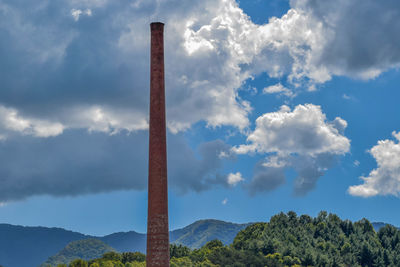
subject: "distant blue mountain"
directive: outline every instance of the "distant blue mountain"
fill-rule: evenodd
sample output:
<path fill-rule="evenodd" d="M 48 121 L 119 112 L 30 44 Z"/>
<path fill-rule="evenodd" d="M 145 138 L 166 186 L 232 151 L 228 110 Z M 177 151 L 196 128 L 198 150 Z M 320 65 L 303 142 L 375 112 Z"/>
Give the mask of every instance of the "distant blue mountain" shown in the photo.
<path fill-rule="evenodd" d="M 75 232 L 69 231 L 61 228 L 29 227 L 17 226 L 6 224 L 0 224 L 0 265 L 7 267 L 32 267 L 37 266 L 46 261 L 48 257 L 54 255 L 66 246 L 71 241 L 90 238 L 90 236 Z"/>
<path fill-rule="evenodd" d="M 107 245 L 120 252 L 134 251 L 145 252 L 146 242 L 146 235 L 132 231 L 116 233 L 100 237 L 92 236 L 70 231 L 61 228 L 29 227 L 17 226 L 6 224 L 0 224 L 0 266 L 7 267 L 33 267 L 38 266 L 43 263 L 50 257 L 55 255 L 66 248 L 68 252 L 68 245 L 70 242 L 84 239 L 99 239 Z M 218 239 L 227 244 L 232 243 L 234 238 L 238 232 L 250 224 L 237 224 L 214 220 L 200 220 L 184 228 L 170 232 L 170 241 L 185 245 L 191 248 L 196 248 L 200 247 L 210 240 Z"/>

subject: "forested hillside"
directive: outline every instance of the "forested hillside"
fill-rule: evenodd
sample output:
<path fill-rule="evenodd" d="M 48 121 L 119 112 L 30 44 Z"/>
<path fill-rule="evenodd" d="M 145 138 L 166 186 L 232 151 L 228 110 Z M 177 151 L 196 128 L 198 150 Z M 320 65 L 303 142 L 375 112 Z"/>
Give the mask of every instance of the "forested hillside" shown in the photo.
<path fill-rule="evenodd" d="M 374 267 L 395 267 L 400 265 L 400 230 L 390 225 L 382 226 L 377 233 L 373 226 L 368 220 L 364 219 L 354 223 L 348 220 L 342 220 L 336 215 L 322 212 L 315 218 L 305 215 L 298 216 L 293 211 L 286 214 L 282 213 L 272 217 L 269 223 L 256 223 L 239 232 L 232 245 L 228 246 L 217 240 L 211 241 L 199 249 L 190 250 L 189 248 L 179 245 L 171 245 L 171 267 L 180 266 L 184 267 L 197 266 L 232 266 L 239 267 L 251 266 L 258 267 L 311 266 L 340 267 L 344 266 L 359 267 L 363 266 Z M 137 266 L 145 266 L 145 259 L 143 254 L 138 254 L 134 257 L 129 257 L 130 254 L 107 253 L 104 257 L 87 262 L 77 261 L 70 264 L 71 267 L 82 266 L 98 267 L 105 266 L 116 266 L 120 267 Z"/>
<path fill-rule="evenodd" d="M 84 260 L 89 260 L 100 257 L 107 252 L 116 251 L 114 249 L 98 239 L 87 239 L 83 240 L 74 241 L 70 243 L 63 249 L 55 255 L 50 257 L 42 266 L 55 266 L 59 264 L 67 263 L 71 262 L 77 258 L 80 258 Z"/>
<path fill-rule="evenodd" d="M 189 247 L 193 249 L 202 247 L 206 242 L 216 239 L 222 241 L 222 243 L 227 245 L 232 243 L 235 237 L 239 231 L 244 229 L 251 224 L 238 224 L 215 220 L 207 219 L 209 220 L 200 220 L 181 229 L 176 230 L 171 232 L 170 237 L 171 242 Z"/>
<path fill-rule="evenodd" d="M 249 251 L 255 254 L 266 255 L 266 259 L 281 258 L 285 262 L 294 264 L 295 263 L 306 266 L 399 266 L 400 260 L 400 231 L 395 227 L 388 225 L 382 226 L 377 233 L 370 222 L 364 219 L 354 223 L 347 220 L 342 220 L 336 215 L 322 212 L 315 218 L 305 215 L 298 217 L 293 211 L 286 214 L 282 213 L 271 218 L 270 223 L 261 223 L 255 224 L 242 231 L 236 236 L 232 248 L 241 251 Z"/>
<path fill-rule="evenodd" d="M 49 257 L 54 256 L 58 253 L 62 255 L 66 253 L 72 257 L 79 257 L 80 250 L 69 250 L 68 247 L 71 242 L 84 239 L 98 239 L 119 252 L 125 252 L 134 251 L 145 252 L 146 240 L 146 235 L 133 231 L 116 233 L 100 237 L 86 235 L 58 228 L 16 226 L 7 224 L 0 224 L 0 265 L 7 267 L 28 267 L 37 266 L 46 261 Z M 227 245 L 232 243 L 234 238 L 238 232 L 250 224 L 238 224 L 214 220 L 201 220 L 182 228 L 170 232 L 170 239 L 171 243 L 175 242 L 193 248 L 198 248 L 202 246 L 207 242 L 214 239 L 220 239 Z M 94 255 L 89 252 L 87 255 Z M 20 255 L 25 255 L 25 257 L 20 257 Z M 71 252 L 79 252 L 74 254 Z"/>

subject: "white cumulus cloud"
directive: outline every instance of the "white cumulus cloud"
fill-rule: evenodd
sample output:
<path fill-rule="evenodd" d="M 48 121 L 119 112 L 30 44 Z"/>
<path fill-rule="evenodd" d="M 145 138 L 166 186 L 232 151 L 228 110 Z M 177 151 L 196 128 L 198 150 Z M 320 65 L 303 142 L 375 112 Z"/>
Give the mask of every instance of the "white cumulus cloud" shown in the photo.
<path fill-rule="evenodd" d="M 255 168 L 253 178 L 248 187 L 252 194 L 259 192 L 270 191 L 281 185 L 285 182 L 285 169 L 290 168 L 295 169 L 298 175 L 295 182 L 294 193 L 302 196 L 314 188 L 318 179 L 334 162 L 336 157 L 344 154 L 348 152 L 350 147 L 350 140 L 342 134 L 347 126 L 347 122 L 340 118 L 336 118 L 332 121 L 328 121 L 320 106 L 309 104 L 296 106 L 292 111 L 288 106 L 282 106 L 279 111 L 264 114 L 257 119 L 255 130 L 249 134 L 247 138 L 248 144 L 244 144 L 231 149 L 238 154 L 248 154 L 254 153 L 267 154 L 266 158 L 258 163 Z"/>
<path fill-rule="evenodd" d="M 332 121 L 327 121 L 326 116 L 322 111 L 320 106 L 309 104 L 295 106 L 293 111 L 286 106 L 282 106 L 280 110 L 276 112 L 267 113 L 257 118 L 255 130 L 248 135 L 247 140 L 249 144 L 240 145 L 233 150 L 239 154 L 245 154 L 250 152 L 269 153 L 276 153 L 284 155 L 295 153 L 297 154 L 314 156 L 321 153 L 342 154 L 348 152 L 350 145 L 350 141 L 344 136 L 341 133 L 348 124 L 342 119 L 338 118 Z"/>
<path fill-rule="evenodd" d="M 348 191 L 351 195 L 365 197 L 369 197 L 377 195 L 390 195 L 399 196 L 400 194 L 400 132 L 394 132 L 391 134 L 395 137 L 395 141 L 386 139 L 378 141 L 378 144 L 373 147 L 369 150 L 370 154 L 374 157 L 377 163 L 377 168 L 371 171 L 367 177 L 361 177 L 364 183 L 360 185 L 349 186 Z"/>

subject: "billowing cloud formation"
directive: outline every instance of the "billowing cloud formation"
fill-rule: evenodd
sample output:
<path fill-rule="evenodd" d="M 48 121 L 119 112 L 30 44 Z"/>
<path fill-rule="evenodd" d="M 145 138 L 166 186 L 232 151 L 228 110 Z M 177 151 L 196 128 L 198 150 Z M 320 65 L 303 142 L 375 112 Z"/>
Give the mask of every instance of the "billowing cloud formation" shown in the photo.
<path fill-rule="evenodd" d="M 29 164 L 16 156 L 9 158 L 20 164 L 4 164 L 1 176 L 9 191 L 3 194 L 7 199 L 20 199 L 31 195 L 50 193 L 52 177 L 64 177 L 66 182 L 54 192 L 59 195 L 107 190 L 86 177 L 95 163 L 82 159 L 80 166 L 70 152 L 62 152 L 68 138 L 74 133 L 77 141 L 70 141 L 71 147 L 91 149 L 89 138 L 103 132 L 124 139 L 118 132 L 130 132 L 132 138 L 139 138 L 148 127 L 149 25 L 151 21 L 160 20 L 166 23 L 165 37 L 168 127 L 174 133 L 187 129 L 197 121 L 205 121 L 208 126 L 228 125 L 243 129 L 249 126 L 248 114 L 252 111 L 251 103 L 239 98 L 239 90 L 247 79 L 264 72 L 281 80 L 295 94 L 304 87 L 314 91 L 316 85 L 331 79 L 332 75 L 343 75 L 366 79 L 375 77 L 382 72 L 399 64 L 399 2 L 392 0 L 379 2 L 371 0 L 337 1 L 292 0 L 289 12 L 280 18 L 271 18 L 266 25 L 255 25 L 234 0 L 210 0 L 198 1 L 176 0 L 155 1 L 149 0 L 124 1 L 100 0 L 42 1 L 2 0 L 0 4 L 0 139 L 5 149 L 0 152 L 0 157 L 6 160 L 12 151 L 50 155 L 48 142 L 64 154 L 67 162 L 76 162 L 68 169 L 57 167 L 73 174 L 75 179 L 70 179 L 47 166 L 35 170 L 39 174 L 28 176 Z M 317 122 L 324 121 L 318 133 L 301 128 L 298 136 L 292 136 L 266 119 L 267 126 L 293 140 L 294 144 L 286 144 L 274 136 L 267 140 L 269 148 L 258 139 L 264 137 L 255 130 L 250 145 L 239 146 L 243 153 L 255 152 L 276 154 L 276 160 L 270 157 L 260 164 L 259 181 L 269 176 L 262 170 L 300 166 L 294 159 L 304 158 L 311 167 L 301 172 L 296 188 L 311 188 L 314 184 L 307 174 L 319 175 L 328 164 L 320 161 L 323 154 L 328 158 L 345 153 L 348 149 L 342 133 L 347 124 L 340 119 L 329 122 L 317 116 Z M 183 192 L 193 189 L 199 191 L 207 189 L 213 184 L 227 185 L 227 176 L 216 174 L 227 148 L 217 142 L 208 144 L 200 160 L 186 147 L 186 155 L 195 161 L 179 165 L 177 179 L 182 185 L 176 187 Z M 106 182 L 110 190 L 141 188 L 142 183 L 125 185 L 124 178 L 120 178 L 114 187 Z M 281 110 L 282 119 L 289 127 L 300 126 Z M 95 159 L 109 168 L 102 173 L 119 172 L 106 164 L 108 157 Z M 93 147 L 103 147 L 103 137 L 93 138 Z M 315 115 L 319 110 L 305 105 L 298 112 L 304 109 Z M 12 181 L 29 177 L 19 188 Z M 314 134 L 315 140 L 309 140 L 306 134 Z M 134 167 L 140 170 L 139 161 L 135 161 Z M 14 189 L 15 197 L 9 195 Z M 181 177 L 196 177 L 187 180 Z M 83 181 L 82 188 L 76 186 Z"/>
<path fill-rule="evenodd" d="M 400 8 L 398 1 L 390 0 L 380 3 L 371 0 L 331 1 L 292 0 L 289 12 L 280 18 L 271 18 L 266 25 L 255 25 L 233 0 L 182 1 L 178 0 L 125 2 L 105 0 L 97 1 L 48 1 L 41 3 L 5 0 L 0 3 L 0 69 L 3 74 L 1 78 L 0 105 L 14 109 L 23 117 L 60 124 L 65 128 L 81 128 L 94 129 L 92 120 L 80 120 L 75 111 L 88 115 L 96 109 L 107 110 L 102 129 L 111 132 L 123 130 L 133 131 L 146 127 L 148 104 L 149 50 L 149 22 L 160 19 L 166 23 L 166 68 L 169 129 L 175 132 L 186 129 L 195 122 L 205 120 L 209 126 L 230 125 L 243 129 L 249 125 L 247 116 L 251 109 L 251 104 L 238 97 L 238 91 L 246 79 L 265 72 L 271 77 L 281 77 L 295 88 L 300 85 L 305 85 L 311 90 L 315 89 L 315 84 L 322 83 L 330 79 L 333 74 L 364 78 L 371 78 L 392 67 L 398 66 L 400 59 L 399 36 L 400 25 L 397 19 Z"/>
<path fill-rule="evenodd" d="M 400 29 L 400 24 L 397 18 L 400 14 L 400 3 L 395 0 L 382 1 L 366 0 L 354 0 L 350 1 L 344 0 L 335 1 L 311 0 L 296 0 L 291 2 L 291 6 L 296 10 L 300 10 L 323 28 L 323 32 L 317 32 L 317 34 L 321 34 L 323 41 L 320 45 L 320 49 L 316 50 L 317 53 L 310 62 L 327 70 L 330 75 L 342 75 L 367 79 L 375 77 L 389 68 L 399 66 L 400 60 L 400 47 L 399 49 L 400 38 L 397 33 Z"/>
<path fill-rule="evenodd" d="M 346 154 L 349 150 L 351 141 L 342 134 L 348 123 L 340 118 L 328 122 L 320 107 L 310 104 L 299 105 L 293 110 L 286 106 L 282 106 L 279 111 L 265 114 L 259 117 L 256 121 L 256 127 L 254 131 L 249 134 L 247 140 L 249 144 L 241 145 L 232 149 L 238 154 L 244 154 L 256 152 L 263 154 L 270 154 L 266 159 L 258 163 L 254 171 L 254 178 L 248 186 L 251 193 L 255 193 L 265 191 L 269 191 L 274 189 L 285 182 L 284 170 L 287 168 L 293 168 L 297 171 L 298 175 L 295 182 L 295 186 L 294 190 L 295 194 L 302 195 L 313 189 L 319 177 L 323 175 L 324 171 L 332 165 L 336 156 Z"/>
<path fill-rule="evenodd" d="M 369 197 L 377 195 L 390 195 L 399 196 L 400 192 L 400 132 L 392 132 L 393 135 L 397 141 L 389 140 L 382 140 L 369 151 L 375 159 L 377 163 L 377 168 L 371 171 L 367 177 L 361 177 L 364 182 L 363 184 L 349 187 L 349 193 L 354 196 Z"/>
<path fill-rule="evenodd" d="M 347 127 L 347 122 L 338 117 L 333 121 L 327 123 L 325 114 L 323 114 L 320 107 L 312 104 L 306 104 L 304 105 L 298 105 L 292 112 L 288 106 L 282 106 L 279 111 L 265 114 L 256 119 L 256 129 L 248 135 L 247 140 L 250 144 L 242 145 L 234 149 L 236 153 L 243 154 L 251 152 L 268 153 L 277 153 L 280 155 L 294 154 L 307 155 L 311 156 L 324 153 L 343 154 L 349 151 L 350 141 L 340 133 Z"/>
<path fill-rule="evenodd" d="M 0 5 L 0 58 L 0 69 L 5 73 L 1 77 L 0 105 L 17 111 L 20 116 L 62 124 L 66 128 L 83 128 L 113 132 L 123 130 L 133 131 L 147 127 L 149 72 L 149 23 L 156 18 L 161 18 L 166 24 L 165 36 L 168 120 L 169 129 L 175 132 L 188 128 L 193 123 L 203 119 L 211 126 L 232 125 L 242 129 L 248 125 L 247 113 L 251 110 L 248 102 L 239 99 L 237 92 L 245 78 L 239 66 L 245 60 L 243 56 L 239 57 L 240 52 L 233 49 L 239 33 L 245 34 L 247 23 L 251 23 L 234 1 L 204 1 L 198 3 L 187 1 L 175 5 L 170 1 L 137 1 L 133 3 L 110 1 L 75 1 L 22 4 L 18 1 L 3 1 Z M 209 25 L 213 48 L 203 49 L 202 41 L 196 36 L 198 28 Z M 93 127 L 94 122 L 105 126 Z M 103 113 L 103 117 L 96 115 Z"/>
<path fill-rule="evenodd" d="M 260 54 L 263 59 L 274 67 L 266 70 L 272 77 L 275 69 L 276 76 L 288 75 L 288 80 L 295 85 L 308 84 L 310 90 L 314 90 L 316 84 L 330 80 L 333 75 L 346 76 L 363 79 L 374 78 L 384 71 L 399 66 L 400 60 L 400 37 L 396 34 L 400 29 L 400 24 L 397 19 L 400 14 L 400 3 L 395 0 L 379 2 L 372 0 L 354 0 L 350 1 L 344 0 L 335 1 L 313 0 L 290 0 L 291 9 L 282 18 L 271 18 L 268 24 L 259 27 L 260 35 L 266 38 L 265 42 L 269 42 L 269 46 L 263 48 Z"/>
<path fill-rule="evenodd" d="M 134 135 L 116 134 L 111 136 L 96 132 L 89 134 L 82 130 L 68 130 L 62 135 L 51 138 L 36 138 L 32 136 L 11 137 L 5 142 L 0 142 L 0 159 L 2 163 L 0 167 L 0 203 L 24 199 L 36 195 L 71 196 L 119 190 L 145 190 L 147 183 L 148 135 L 146 131 L 140 131 Z M 168 140 L 169 186 L 178 193 L 185 193 L 191 190 L 198 192 L 209 189 L 216 184 L 228 186 L 225 180 L 218 174 L 225 160 L 233 157 L 220 158 L 219 154 L 223 151 L 228 155 L 230 150 L 229 146 L 218 140 L 201 144 L 196 151 L 192 150 L 181 135 L 169 135 Z M 195 155 L 199 153 L 200 159 Z"/>

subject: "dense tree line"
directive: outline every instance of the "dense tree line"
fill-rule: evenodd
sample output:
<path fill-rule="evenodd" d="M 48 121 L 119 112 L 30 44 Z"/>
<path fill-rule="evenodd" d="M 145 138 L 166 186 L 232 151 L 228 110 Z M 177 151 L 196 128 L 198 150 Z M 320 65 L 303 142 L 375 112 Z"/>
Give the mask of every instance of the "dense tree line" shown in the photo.
<path fill-rule="evenodd" d="M 239 232 L 232 245 L 226 246 L 219 240 L 210 241 L 199 249 L 192 250 L 181 245 L 170 245 L 171 267 L 189 267 L 193 266 L 200 267 L 224 266 L 241 267 L 247 266 L 290 267 L 311 266 L 334 267 L 391 267 L 400 266 L 400 230 L 387 224 L 376 233 L 370 221 L 363 219 L 354 223 L 348 220 L 342 220 L 336 215 L 321 211 L 315 219 L 307 215 L 297 216 L 296 212 L 288 212 L 287 214 L 281 213 L 272 217 L 269 223 L 256 223 Z M 120 267 L 145 266 L 145 255 L 137 252 L 133 253 L 124 253 L 108 252 L 102 257 L 88 262 L 77 259 L 70 263 L 67 267 Z M 57 267 L 65 267 L 68 265 L 60 265 Z"/>
<path fill-rule="evenodd" d="M 341 220 L 337 215 L 320 212 L 316 219 L 304 214 L 299 217 L 293 211 L 286 214 L 282 213 L 271 218 L 270 223 L 258 223 L 248 227 L 237 235 L 232 246 L 233 250 L 250 251 L 254 254 L 261 254 L 271 258 L 275 255 L 275 258 L 280 258 L 280 264 L 267 264 L 267 266 L 289 266 L 297 264 L 301 266 L 372 266 L 377 267 L 400 266 L 400 231 L 395 227 L 388 225 L 384 226 L 376 233 L 372 225 L 368 220 L 364 219 L 354 223 L 348 220 Z"/>

